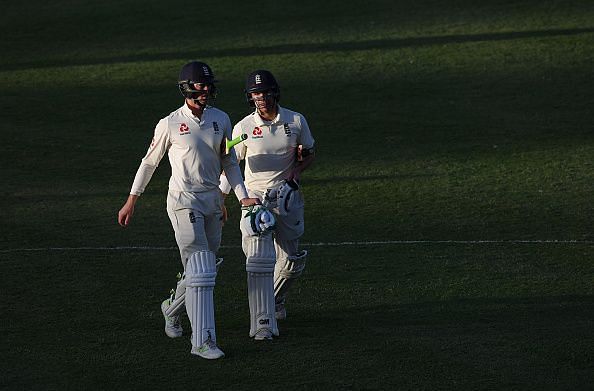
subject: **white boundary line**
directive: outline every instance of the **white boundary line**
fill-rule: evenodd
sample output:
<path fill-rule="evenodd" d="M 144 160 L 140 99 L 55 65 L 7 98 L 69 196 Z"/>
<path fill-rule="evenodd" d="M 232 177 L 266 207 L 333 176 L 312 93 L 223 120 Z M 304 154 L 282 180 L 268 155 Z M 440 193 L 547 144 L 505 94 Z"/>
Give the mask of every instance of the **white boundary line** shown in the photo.
<path fill-rule="evenodd" d="M 303 243 L 300 246 L 307 247 L 325 247 L 348 246 L 387 245 L 412 244 L 588 244 L 594 244 L 594 240 L 393 240 L 391 241 L 355 241 L 333 242 Z M 113 247 L 56 247 L 34 248 L 4 249 L 0 249 L 0 253 L 28 252 L 59 251 L 127 251 L 131 250 L 142 251 L 168 251 L 177 250 L 177 247 L 141 246 L 115 246 Z M 239 245 L 222 245 L 221 249 L 229 249 L 242 248 Z"/>

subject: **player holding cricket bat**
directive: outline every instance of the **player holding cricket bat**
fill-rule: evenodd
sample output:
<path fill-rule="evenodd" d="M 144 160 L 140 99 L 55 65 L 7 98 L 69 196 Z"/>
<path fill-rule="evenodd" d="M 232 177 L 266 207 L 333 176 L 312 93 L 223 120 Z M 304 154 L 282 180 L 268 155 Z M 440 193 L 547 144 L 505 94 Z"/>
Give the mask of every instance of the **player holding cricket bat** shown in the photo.
<path fill-rule="evenodd" d="M 236 124 L 233 130 L 233 137 L 247 133 L 248 139 L 234 147 L 239 160 L 245 159 L 245 181 L 250 197 L 256 197 L 262 201 L 263 205 L 273 211 L 276 222 L 276 229 L 271 235 L 254 234 L 248 225 L 241 224 L 242 246 L 245 253 L 251 325 L 249 335 L 257 340 L 267 340 L 278 334 L 277 319 L 286 319 L 285 300 L 290 286 L 304 271 L 307 251 L 298 249 L 299 239 L 304 231 L 304 205 L 299 183 L 301 173 L 310 166 L 314 159 L 314 141 L 304 115 L 279 106 L 280 88 L 272 73 L 266 70 L 256 70 L 247 77 L 245 93 L 248 104 L 256 110 Z M 224 174 L 221 178 L 221 191 L 227 195 L 232 189 Z M 240 222 L 245 223 L 245 215 Z"/>

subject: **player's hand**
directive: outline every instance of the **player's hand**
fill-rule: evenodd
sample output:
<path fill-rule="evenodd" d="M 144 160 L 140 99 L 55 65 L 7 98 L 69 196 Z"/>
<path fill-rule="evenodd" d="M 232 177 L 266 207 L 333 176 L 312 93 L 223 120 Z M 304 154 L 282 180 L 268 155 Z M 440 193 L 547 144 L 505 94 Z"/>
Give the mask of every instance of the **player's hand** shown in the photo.
<path fill-rule="evenodd" d="M 125 204 L 120 210 L 118 213 L 118 223 L 123 227 L 127 227 L 129 224 L 131 219 L 134 212 L 134 206 L 132 205 Z"/>
<path fill-rule="evenodd" d="M 300 180 L 300 176 L 301 172 L 299 170 L 295 169 L 293 169 L 289 174 L 287 178 L 286 177 L 287 182 L 294 182 L 297 184 L 299 184 Z"/>
<path fill-rule="evenodd" d="M 122 207 L 118 213 L 118 223 L 123 227 L 127 227 L 129 224 L 134 213 L 135 204 L 138 196 L 134 195 L 130 195 L 127 201 Z"/>
<path fill-rule="evenodd" d="M 257 198 L 242 198 L 240 202 L 241 206 L 248 206 L 257 205 L 261 204 L 261 201 Z"/>

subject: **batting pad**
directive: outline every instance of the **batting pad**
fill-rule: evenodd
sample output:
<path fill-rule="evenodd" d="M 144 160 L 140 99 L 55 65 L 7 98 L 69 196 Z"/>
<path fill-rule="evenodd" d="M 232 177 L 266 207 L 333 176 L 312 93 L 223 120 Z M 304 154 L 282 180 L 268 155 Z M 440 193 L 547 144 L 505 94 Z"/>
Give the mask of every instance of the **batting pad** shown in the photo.
<path fill-rule="evenodd" d="M 214 253 L 209 251 L 198 251 L 191 255 L 186 265 L 185 280 L 186 288 L 185 299 L 186 309 L 192 328 L 192 346 L 199 347 L 209 339 L 216 343 L 214 311 L 214 303 L 213 292 L 215 284 L 216 274 L 216 262 Z"/>
<path fill-rule="evenodd" d="M 165 312 L 165 315 L 170 316 L 170 317 L 179 315 L 185 307 L 185 295 L 186 291 L 185 280 L 185 273 L 178 282 L 176 290 L 175 295 L 172 299 L 171 303 Z M 216 270 L 218 274 L 219 269 L 223 262 L 223 258 L 216 258 Z"/>
<path fill-rule="evenodd" d="M 260 238 L 250 237 L 245 239 L 244 244 L 246 251 L 246 263 L 248 296 L 250 312 L 250 337 L 254 337 L 260 329 L 269 329 L 272 334 L 278 336 L 279 332 L 275 316 L 275 307 L 273 283 L 275 260 L 274 246 L 271 238 L 267 237 Z"/>
<path fill-rule="evenodd" d="M 169 306 L 165 311 L 165 315 L 172 317 L 179 315 L 183 311 L 185 302 L 185 276 L 178 274 L 179 281 L 178 279 L 177 285 L 174 296 L 172 297 L 171 302 Z"/>
<path fill-rule="evenodd" d="M 176 294 L 176 297 L 172 301 L 168 308 L 165 311 L 165 315 L 171 317 L 172 317 L 176 316 L 180 314 L 184 308 L 185 300 L 185 291 L 184 293 L 180 295 Z M 184 288 L 185 290 L 185 285 Z"/>
<path fill-rule="evenodd" d="M 277 262 L 274 273 L 274 294 L 276 303 L 283 302 L 289 289 L 296 279 L 300 277 L 304 270 L 307 254 L 307 250 L 301 250 L 299 254 L 295 256 L 290 256 Z"/>

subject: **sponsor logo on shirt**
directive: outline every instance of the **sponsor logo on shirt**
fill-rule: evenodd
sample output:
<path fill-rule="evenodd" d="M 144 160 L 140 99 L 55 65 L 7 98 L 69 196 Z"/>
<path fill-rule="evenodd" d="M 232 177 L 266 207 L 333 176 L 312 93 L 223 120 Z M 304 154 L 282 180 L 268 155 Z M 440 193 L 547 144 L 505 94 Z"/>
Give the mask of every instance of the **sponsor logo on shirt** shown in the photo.
<path fill-rule="evenodd" d="M 252 133 L 252 139 L 264 138 L 263 137 L 263 133 L 261 128 L 259 127 L 255 127 Z"/>
<path fill-rule="evenodd" d="M 288 123 L 284 123 L 284 127 L 285 135 L 287 136 L 291 136 L 291 131 Z"/>
<path fill-rule="evenodd" d="M 181 123 L 179 129 L 179 134 L 182 135 L 188 134 L 190 133 L 190 129 L 189 128 L 185 123 Z"/>

